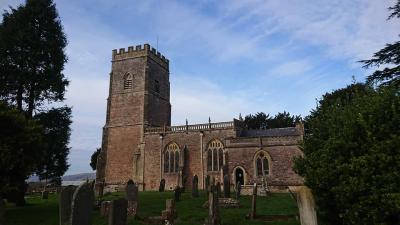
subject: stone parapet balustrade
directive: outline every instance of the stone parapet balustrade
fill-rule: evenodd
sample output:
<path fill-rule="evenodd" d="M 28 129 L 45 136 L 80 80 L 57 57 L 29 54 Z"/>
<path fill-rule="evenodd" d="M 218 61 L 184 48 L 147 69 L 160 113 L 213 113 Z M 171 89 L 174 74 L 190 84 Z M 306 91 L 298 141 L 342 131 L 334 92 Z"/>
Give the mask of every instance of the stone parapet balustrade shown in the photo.
<path fill-rule="evenodd" d="M 145 133 L 174 133 L 178 132 L 197 131 L 209 130 L 214 129 L 212 130 L 219 129 L 232 129 L 235 127 L 233 121 L 228 121 L 228 122 L 208 123 L 203 124 L 183 125 L 175 126 L 155 127 L 146 127 L 145 129 Z"/>

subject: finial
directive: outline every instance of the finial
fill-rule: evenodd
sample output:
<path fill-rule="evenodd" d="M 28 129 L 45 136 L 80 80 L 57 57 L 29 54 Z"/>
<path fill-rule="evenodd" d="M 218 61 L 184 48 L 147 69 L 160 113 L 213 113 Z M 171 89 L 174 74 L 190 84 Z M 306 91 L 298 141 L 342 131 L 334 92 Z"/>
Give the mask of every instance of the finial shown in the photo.
<path fill-rule="evenodd" d="M 211 119 L 209 115 L 209 123 L 211 123 Z"/>
<path fill-rule="evenodd" d="M 239 120 L 242 121 L 243 121 L 243 118 L 240 112 L 239 115 Z"/>
<path fill-rule="evenodd" d="M 186 118 L 186 126 L 188 126 L 188 120 Z"/>

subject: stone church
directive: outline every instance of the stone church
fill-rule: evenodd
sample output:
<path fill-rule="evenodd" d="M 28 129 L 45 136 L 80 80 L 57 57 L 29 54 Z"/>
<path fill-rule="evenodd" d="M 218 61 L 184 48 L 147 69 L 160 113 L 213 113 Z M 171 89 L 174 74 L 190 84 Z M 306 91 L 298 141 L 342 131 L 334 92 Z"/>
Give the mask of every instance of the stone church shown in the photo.
<path fill-rule="evenodd" d="M 214 176 L 216 180 L 222 182 L 222 178 L 225 174 L 229 175 L 232 188 L 239 180 L 245 190 L 255 182 L 261 184 L 264 178 L 271 191 L 284 191 L 290 186 L 299 186 L 303 184 L 303 179 L 293 171 L 293 157 L 303 155 L 298 146 L 303 137 L 303 127 L 300 123 L 295 127 L 261 130 L 250 130 L 246 128 L 242 120 L 235 120 L 215 123 L 210 120 L 203 124 L 188 124 L 177 126 L 171 126 L 171 115 L 169 69 L 169 60 L 149 45 L 145 44 L 112 51 L 112 67 L 110 75 L 109 94 L 107 105 L 106 123 L 103 129 L 102 148 L 98 158 L 96 180 L 96 188 L 100 187 L 106 191 L 114 191 L 123 186 L 130 178 L 139 185 L 140 190 L 158 190 L 160 181 L 164 178 L 167 191 L 178 185 L 190 189 L 194 175 L 198 176 L 200 189 L 205 189 L 205 179 L 207 175 Z"/>

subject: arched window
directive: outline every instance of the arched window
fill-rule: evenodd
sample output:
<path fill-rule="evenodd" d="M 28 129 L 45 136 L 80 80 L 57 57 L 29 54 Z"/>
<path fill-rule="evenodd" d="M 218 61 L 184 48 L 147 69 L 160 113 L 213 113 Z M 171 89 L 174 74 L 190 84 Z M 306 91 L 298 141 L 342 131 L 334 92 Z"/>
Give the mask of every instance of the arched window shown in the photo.
<path fill-rule="evenodd" d="M 223 144 L 218 140 L 214 140 L 209 143 L 207 151 L 207 170 L 210 171 L 218 171 L 222 168 L 223 164 Z"/>
<path fill-rule="evenodd" d="M 264 176 L 269 175 L 269 160 L 268 156 L 265 152 L 261 151 L 262 152 L 259 152 L 255 158 L 255 166 L 256 176 L 260 177 Z"/>
<path fill-rule="evenodd" d="M 180 155 L 179 151 L 176 151 L 175 154 L 175 172 L 178 172 L 179 168 L 180 159 Z"/>
<path fill-rule="evenodd" d="M 124 89 L 130 89 L 132 88 L 133 80 L 133 76 L 129 73 L 127 73 L 124 77 Z"/>
<path fill-rule="evenodd" d="M 164 172 L 167 173 L 172 173 L 177 172 L 179 171 L 180 155 L 180 151 L 179 146 L 175 143 L 170 143 L 169 146 L 168 144 L 164 153 Z"/>

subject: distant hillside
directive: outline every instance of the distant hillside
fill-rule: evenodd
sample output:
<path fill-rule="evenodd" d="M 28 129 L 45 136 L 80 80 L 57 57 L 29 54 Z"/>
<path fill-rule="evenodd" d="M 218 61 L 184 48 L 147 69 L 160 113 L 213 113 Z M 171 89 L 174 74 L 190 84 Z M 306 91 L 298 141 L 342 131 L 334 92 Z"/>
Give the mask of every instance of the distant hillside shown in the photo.
<path fill-rule="evenodd" d="M 95 179 L 95 173 L 78 173 L 80 174 L 67 175 L 62 177 L 62 181 L 79 181 L 88 179 L 91 180 Z M 40 179 L 36 176 L 32 176 L 26 181 L 29 182 L 38 182 L 39 180 Z"/>

